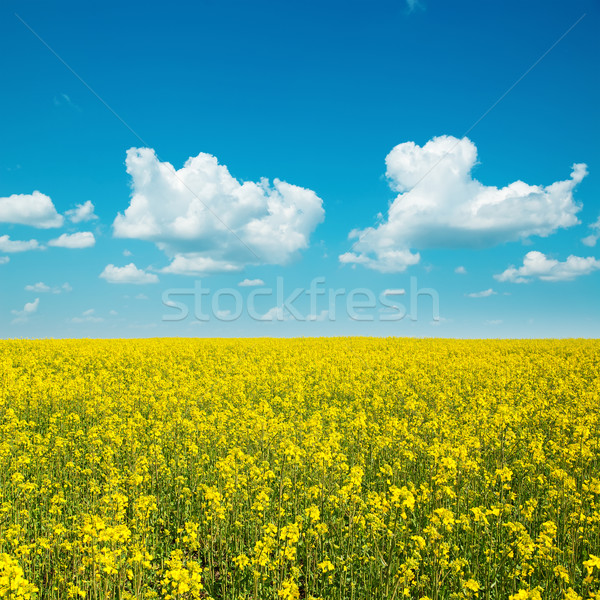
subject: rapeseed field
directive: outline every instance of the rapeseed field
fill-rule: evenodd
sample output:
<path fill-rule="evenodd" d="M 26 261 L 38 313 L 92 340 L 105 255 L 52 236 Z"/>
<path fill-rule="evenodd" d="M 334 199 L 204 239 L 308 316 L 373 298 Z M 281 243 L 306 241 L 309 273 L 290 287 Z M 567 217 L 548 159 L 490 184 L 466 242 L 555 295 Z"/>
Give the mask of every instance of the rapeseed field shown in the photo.
<path fill-rule="evenodd" d="M 588 340 L 481 341 L 339 338 L 307 339 L 2 341 L 0 352 L 0 597 L 14 599 L 283 599 L 559 599 L 600 598 L 600 341 Z"/>

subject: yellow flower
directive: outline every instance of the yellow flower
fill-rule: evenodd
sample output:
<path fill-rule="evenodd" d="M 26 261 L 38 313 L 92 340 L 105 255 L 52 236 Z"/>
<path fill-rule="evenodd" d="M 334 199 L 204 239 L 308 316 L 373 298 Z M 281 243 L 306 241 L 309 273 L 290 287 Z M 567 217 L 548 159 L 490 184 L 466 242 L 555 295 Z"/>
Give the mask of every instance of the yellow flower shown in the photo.
<path fill-rule="evenodd" d="M 325 560 L 317 564 L 317 567 L 324 573 L 326 573 L 335 569 L 334 565 L 328 560 Z"/>
<path fill-rule="evenodd" d="M 464 583 L 464 587 L 474 592 L 478 592 L 480 590 L 480 586 L 478 582 L 477 581 L 473 579 L 469 579 Z"/>
<path fill-rule="evenodd" d="M 288 579 L 283 581 L 281 589 L 277 591 L 278 596 L 284 600 L 298 600 L 300 597 L 299 589 L 296 583 L 292 579 Z"/>

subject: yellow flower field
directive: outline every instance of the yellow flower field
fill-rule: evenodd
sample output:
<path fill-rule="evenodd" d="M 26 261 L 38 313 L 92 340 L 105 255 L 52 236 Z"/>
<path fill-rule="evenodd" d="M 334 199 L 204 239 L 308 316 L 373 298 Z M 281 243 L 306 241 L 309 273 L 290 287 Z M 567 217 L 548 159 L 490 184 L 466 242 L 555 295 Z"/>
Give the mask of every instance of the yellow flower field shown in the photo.
<path fill-rule="evenodd" d="M 557 599 L 600 598 L 600 342 L 595 340 L 480 341 L 342 338 L 307 339 L 3 341 L 0 351 L 0 598 L 111 598 L 320 599 Z"/>

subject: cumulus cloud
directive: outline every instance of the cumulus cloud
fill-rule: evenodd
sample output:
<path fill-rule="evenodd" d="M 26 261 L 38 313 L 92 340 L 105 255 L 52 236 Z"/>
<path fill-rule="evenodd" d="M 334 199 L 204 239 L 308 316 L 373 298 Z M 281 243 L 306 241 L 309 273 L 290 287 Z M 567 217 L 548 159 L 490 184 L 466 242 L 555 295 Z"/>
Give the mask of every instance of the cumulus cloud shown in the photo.
<path fill-rule="evenodd" d="M 234 272 L 239 271 L 243 268 L 243 264 L 222 260 L 216 260 L 201 253 L 183 253 L 179 254 L 175 254 L 170 264 L 161 271 L 167 273 L 185 275 L 199 275 L 220 272 Z"/>
<path fill-rule="evenodd" d="M 476 292 L 465 294 L 467 297 L 474 298 L 483 298 L 498 294 L 498 293 L 491 288 L 488 289 L 478 292 Z"/>
<path fill-rule="evenodd" d="M 11 240 L 8 235 L 0 236 L 0 252 L 11 253 L 23 252 L 26 251 L 40 249 L 41 247 L 35 239 L 25 241 L 15 240 Z"/>
<path fill-rule="evenodd" d="M 93 203 L 89 199 L 85 203 L 81 204 L 77 204 L 75 208 L 66 211 L 65 214 L 71 222 L 75 223 L 91 221 L 91 220 L 98 219 L 94 212 L 94 207 Z"/>
<path fill-rule="evenodd" d="M 477 148 L 468 138 L 458 139 L 451 136 L 440 136 L 432 139 L 421 147 L 412 142 L 401 143 L 386 156 L 387 175 L 391 188 L 399 193 L 390 206 L 387 217 L 382 217 L 376 226 L 350 232 L 349 239 L 356 239 L 352 251 L 340 256 L 341 262 L 359 264 L 383 272 L 399 272 L 420 261 L 417 250 L 432 248 L 477 248 L 490 247 L 501 243 L 526 239 L 534 235 L 545 237 L 559 229 L 569 227 L 579 223 L 576 215 L 582 207 L 573 199 L 573 189 L 587 174 L 586 164 L 574 164 L 570 179 L 543 186 L 516 181 L 502 188 L 485 185 L 472 177 L 472 169 L 477 163 Z"/>
<path fill-rule="evenodd" d="M 243 287 L 248 287 L 263 286 L 265 282 L 261 279 L 244 279 L 238 283 L 238 286 Z"/>
<path fill-rule="evenodd" d="M 246 264 L 285 264 L 300 251 L 308 247 L 310 235 L 324 217 L 322 201 L 313 191 L 275 179 L 272 184 L 264 178 L 257 182 L 240 182 L 231 176 L 226 166 L 219 164 L 216 157 L 205 153 L 188 159 L 183 167 L 176 171 L 171 164 L 159 161 L 151 148 L 132 148 L 127 153 L 127 171 L 132 179 L 132 195 L 129 207 L 117 216 L 113 224 L 115 237 L 138 239 L 154 242 L 172 261 L 164 272 L 195 275 L 204 273 L 241 270 Z"/>
<path fill-rule="evenodd" d="M 10 258 L 6 256 L 0 256 L 0 265 L 7 264 L 10 260 Z"/>
<path fill-rule="evenodd" d="M 25 303 L 23 310 L 12 310 L 11 312 L 15 317 L 12 322 L 15 323 L 19 323 L 26 322 L 31 315 L 38 311 L 39 304 L 39 298 L 37 298 L 31 302 Z"/>
<path fill-rule="evenodd" d="M 43 282 L 39 282 L 34 284 L 28 285 L 26 285 L 24 289 L 27 291 L 38 292 L 50 292 L 51 288 Z"/>
<path fill-rule="evenodd" d="M 531 251 L 525 255 L 522 267 L 511 266 L 502 273 L 493 276 L 500 282 L 527 283 L 536 278 L 545 281 L 567 281 L 572 280 L 579 276 L 586 275 L 600 268 L 600 261 L 592 257 L 581 257 L 570 255 L 566 261 L 561 262 L 557 260 L 548 258 L 545 254 L 537 251 Z"/>
<path fill-rule="evenodd" d="M 32 302 L 26 303 L 24 306 L 23 312 L 27 314 L 31 314 L 36 312 L 38 308 L 39 304 L 39 298 L 37 298 Z"/>
<path fill-rule="evenodd" d="M 92 232 L 87 231 L 85 232 L 77 232 L 72 234 L 62 233 L 59 237 L 48 242 L 49 246 L 59 247 L 71 249 L 80 249 L 92 247 L 95 245 L 95 238 Z"/>
<path fill-rule="evenodd" d="M 64 283 L 62 286 L 52 287 L 49 286 L 43 282 L 36 282 L 38 283 L 26 285 L 24 289 L 27 291 L 38 293 L 48 293 L 59 294 L 63 292 L 69 292 L 73 290 L 69 283 Z"/>
<path fill-rule="evenodd" d="M 590 247 L 594 247 L 600 237 L 600 216 L 596 222 L 590 225 L 590 229 L 592 229 L 593 233 L 586 237 L 581 240 L 586 245 Z"/>
<path fill-rule="evenodd" d="M 38 191 L 35 191 L 31 194 L 16 194 L 6 197 L 0 197 L 0 222 L 25 225 L 43 229 L 59 227 L 63 225 L 64 220 L 62 216 L 58 214 L 51 199 Z"/>
<path fill-rule="evenodd" d="M 403 272 L 409 266 L 417 264 L 420 260 L 420 253 L 413 253 L 409 250 L 388 250 L 380 248 L 375 251 L 375 256 L 371 257 L 364 253 L 347 252 L 339 256 L 340 262 L 344 264 L 359 264 L 372 269 L 385 273 Z M 359 252 L 363 250 L 367 251 L 367 247 L 362 241 L 354 245 Z"/>
<path fill-rule="evenodd" d="M 136 267 L 135 263 L 130 263 L 123 267 L 117 267 L 112 264 L 107 265 L 99 277 L 105 279 L 108 283 L 119 284 L 135 284 L 139 285 L 144 284 L 151 284 L 158 283 L 159 280 L 156 274 L 150 273 Z"/>
<path fill-rule="evenodd" d="M 454 271 L 456 274 L 460 274 L 462 275 L 467 274 L 467 271 L 465 267 L 463 266 L 457 266 Z"/>

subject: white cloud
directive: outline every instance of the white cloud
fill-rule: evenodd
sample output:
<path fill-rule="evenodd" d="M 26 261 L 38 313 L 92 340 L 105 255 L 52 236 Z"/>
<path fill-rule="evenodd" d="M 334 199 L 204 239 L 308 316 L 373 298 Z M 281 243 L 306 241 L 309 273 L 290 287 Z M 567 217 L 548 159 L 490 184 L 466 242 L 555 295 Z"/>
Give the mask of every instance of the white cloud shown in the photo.
<path fill-rule="evenodd" d="M 37 191 L 35 191 L 31 194 L 16 194 L 6 197 L 0 197 L 0 222 L 25 225 L 43 229 L 59 227 L 63 225 L 64 220 L 62 216 L 58 214 L 50 197 Z"/>
<path fill-rule="evenodd" d="M 42 282 L 37 282 L 37 283 L 30 285 L 26 285 L 24 289 L 27 291 L 35 292 L 40 293 L 50 292 L 52 290 L 49 286 Z"/>
<path fill-rule="evenodd" d="M 291 314 L 282 306 L 274 306 L 261 316 L 259 320 L 264 321 L 288 321 L 293 318 Z"/>
<path fill-rule="evenodd" d="M 28 317 L 37 312 L 39 305 L 39 298 L 37 298 L 31 302 L 25 303 L 23 310 L 12 310 L 11 312 L 15 317 L 12 322 L 15 323 L 20 323 L 28 321 Z"/>
<path fill-rule="evenodd" d="M 37 298 L 32 302 L 26 303 L 24 306 L 23 312 L 27 314 L 32 314 L 36 312 L 38 308 L 39 304 L 39 298 Z"/>
<path fill-rule="evenodd" d="M 245 280 L 239 282 L 237 286 L 244 287 L 248 287 L 263 286 L 265 282 L 261 279 L 243 279 Z"/>
<path fill-rule="evenodd" d="M 54 104 L 57 108 L 64 105 L 74 109 L 80 113 L 82 109 L 77 105 L 76 105 L 68 95 L 64 93 L 62 93 L 54 97 Z"/>
<path fill-rule="evenodd" d="M 522 266 L 518 268 L 511 266 L 502 273 L 493 276 L 497 281 L 519 283 L 527 283 L 536 278 L 545 281 L 568 281 L 580 276 L 589 274 L 595 270 L 600 269 L 600 261 L 591 256 L 586 258 L 570 255 L 564 263 L 554 259 L 550 259 L 543 253 L 536 251 L 531 251 L 525 255 Z"/>
<path fill-rule="evenodd" d="M 465 294 L 467 297 L 474 298 L 483 298 L 498 294 L 498 293 L 491 288 L 488 289 L 478 292 L 476 292 Z"/>
<path fill-rule="evenodd" d="M 600 237 L 600 216 L 595 222 L 589 226 L 595 232 L 582 239 L 582 241 L 585 245 L 590 247 L 594 247 Z"/>
<path fill-rule="evenodd" d="M 7 264 L 10 260 L 10 258 L 6 256 L 0 256 L 0 265 Z"/>
<path fill-rule="evenodd" d="M 503 320 L 499 319 L 493 319 L 491 320 L 487 320 L 486 319 L 485 324 L 495 326 L 501 325 L 503 322 Z"/>
<path fill-rule="evenodd" d="M 137 300 L 148 300 L 149 298 L 145 294 L 141 293 L 135 296 L 136 301 Z"/>
<path fill-rule="evenodd" d="M 420 253 L 413 254 L 408 250 L 376 250 L 376 257 L 369 257 L 365 254 L 356 254 L 352 252 L 345 253 L 339 256 L 340 263 L 349 264 L 361 264 L 369 268 L 385 273 L 403 272 L 409 266 L 417 264 L 420 260 Z M 363 242 L 360 242 L 354 246 L 361 251 Z"/>
<path fill-rule="evenodd" d="M 8 235 L 0 236 L 0 252 L 14 253 L 38 249 L 42 249 L 38 243 L 37 240 L 33 239 L 27 241 L 11 240 Z"/>
<path fill-rule="evenodd" d="M 418 9 L 424 9 L 424 7 L 420 0 L 406 0 L 407 7 L 409 12 L 413 12 Z"/>
<path fill-rule="evenodd" d="M 451 136 L 435 137 L 421 147 L 412 142 L 401 143 L 386 156 L 387 174 L 391 188 L 399 193 L 390 206 L 387 217 L 381 217 L 378 224 L 363 230 L 352 230 L 348 238 L 356 240 L 351 251 L 340 256 L 341 263 L 353 263 L 384 272 L 399 272 L 420 261 L 419 254 L 411 250 L 434 248 L 484 248 L 511 241 L 523 240 L 535 235 L 545 237 L 559 229 L 573 226 L 579 222 L 576 215 L 581 208 L 573 199 L 573 189 L 587 174 L 586 164 L 573 164 L 571 178 L 544 186 L 516 181 L 502 188 L 484 185 L 472 177 L 471 171 L 477 163 L 477 148 L 467 137 L 459 140 Z"/>
<path fill-rule="evenodd" d="M 72 234 L 62 233 L 59 237 L 48 242 L 49 246 L 59 247 L 71 249 L 80 249 L 92 247 L 95 245 L 95 238 L 93 233 L 88 231 L 84 232 L 77 232 Z"/>
<path fill-rule="evenodd" d="M 177 171 L 168 163 L 160 162 L 151 148 L 132 148 L 127 153 L 126 166 L 132 180 L 132 196 L 129 207 L 122 214 L 118 214 L 113 224 L 115 237 L 139 239 L 153 242 L 173 260 L 164 272 L 194 275 L 220 271 L 238 271 L 248 264 L 283 264 L 292 259 L 297 252 L 308 247 L 310 235 L 324 217 L 322 201 L 313 191 L 275 179 L 272 185 L 265 178 L 258 182 L 239 182 L 231 176 L 226 166 L 218 164 L 217 157 L 204 153 L 188 159 L 183 167 Z"/>
<path fill-rule="evenodd" d="M 118 316 L 119 313 L 118 312 L 114 310 L 110 310 L 109 313 L 110 316 Z"/>
<path fill-rule="evenodd" d="M 74 223 L 84 222 L 96 219 L 98 219 L 94 212 L 94 207 L 93 203 L 89 199 L 85 203 L 81 204 L 77 204 L 75 208 L 66 211 L 65 215 Z"/>
<path fill-rule="evenodd" d="M 65 283 L 61 286 L 51 287 L 46 284 L 42 282 L 36 282 L 38 283 L 26 285 L 24 289 L 27 291 L 38 293 L 48 293 L 59 294 L 63 292 L 69 292 L 73 290 L 69 283 Z"/>
<path fill-rule="evenodd" d="M 123 256 L 128 257 L 132 256 L 133 253 L 127 249 L 126 248 L 123 252 Z"/>
<path fill-rule="evenodd" d="M 460 274 L 462 275 L 467 274 L 467 271 L 465 267 L 463 266 L 457 266 L 454 271 L 456 274 Z"/>
<path fill-rule="evenodd" d="M 105 279 L 108 283 L 121 284 L 153 284 L 159 282 L 157 275 L 152 273 L 148 273 L 141 269 L 138 269 L 134 263 L 130 263 L 123 267 L 117 267 L 112 264 L 107 265 L 99 277 Z"/>
<path fill-rule="evenodd" d="M 215 260 L 200 253 L 187 253 L 183 254 L 176 254 L 170 264 L 160 271 L 167 273 L 185 275 L 200 275 L 221 272 L 236 272 L 242 269 L 243 265 L 222 260 Z"/>
<path fill-rule="evenodd" d="M 100 317 L 95 316 L 95 309 L 92 308 L 85 311 L 79 316 L 73 317 L 68 321 L 75 324 L 88 323 L 99 323 L 104 321 L 104 319 Z"/>
<path fill-rule="evenodd" d="M 87 316 L 83 316 L 81 317 L 74 317 L 70 319 L 70 322 L 75 324 L 88 323 L 99 323 L 104 321 L 104 319 L 100 317 Z"/>
<path fill-rule="evenodd" d="M 329 315 L 329 311 L 327 309 L 323 309 L 317 314 L 309 314 L 307 317 L 307 321 L 316 322 L 322 322 L 328 319 Z"/>

